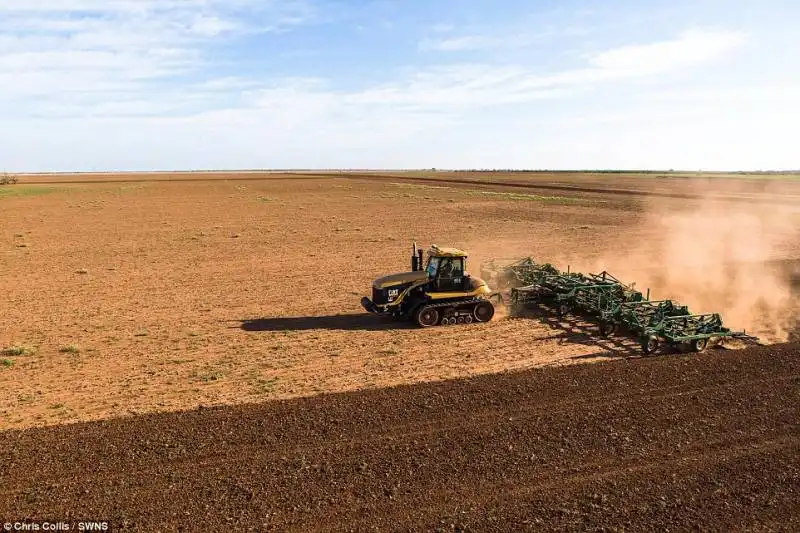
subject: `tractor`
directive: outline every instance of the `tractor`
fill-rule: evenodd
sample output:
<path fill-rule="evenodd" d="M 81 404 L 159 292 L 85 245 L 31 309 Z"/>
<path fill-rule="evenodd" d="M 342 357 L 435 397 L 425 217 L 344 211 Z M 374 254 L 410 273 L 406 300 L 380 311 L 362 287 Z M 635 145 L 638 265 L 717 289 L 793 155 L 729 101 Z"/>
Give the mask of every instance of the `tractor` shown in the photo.
<path fill-rule="evenodd" d="M 495 309 L 490 299 L 492 292 L 485 281 L 466 273 L 467 254 L 462 250 L 432 245 L 428 251 L 428 261 L 424 262 L 423 250 L 414 243 L 411 260 L 411 271 L 389 275 L 375 280 L 372 289 L 372 299 L 363 296 L 361 303 L 365 310 L 371 313 L 390 315 L 398 320 L 408 320 L 422 327 L 430 327 L 438 325 L 469 324 L 475 322 L 489 322 L 494 315 Z"/>

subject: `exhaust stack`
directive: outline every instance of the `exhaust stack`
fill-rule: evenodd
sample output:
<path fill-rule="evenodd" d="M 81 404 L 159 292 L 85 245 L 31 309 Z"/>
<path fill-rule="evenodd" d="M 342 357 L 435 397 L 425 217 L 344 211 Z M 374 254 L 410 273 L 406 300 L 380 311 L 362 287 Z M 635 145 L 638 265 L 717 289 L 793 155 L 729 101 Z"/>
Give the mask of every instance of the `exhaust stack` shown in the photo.
<path fill-rule="evenodd" d="M 415 272 L 421 269 L 421 264 L 417 254 L 418 250 L 416 242 L 413 242 L 413 249 L 411 261 L 411 268 L 413 272 Z"/>

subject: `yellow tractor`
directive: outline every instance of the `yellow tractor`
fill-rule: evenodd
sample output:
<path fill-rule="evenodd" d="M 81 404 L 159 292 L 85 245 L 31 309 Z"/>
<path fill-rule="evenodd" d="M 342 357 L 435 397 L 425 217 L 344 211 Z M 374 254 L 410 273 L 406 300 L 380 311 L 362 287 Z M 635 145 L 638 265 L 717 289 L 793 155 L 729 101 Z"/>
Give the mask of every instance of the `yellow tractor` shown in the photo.
<path fill-rule="evenodd" d="M 485 281 L 466 273 L 466 263 L 467 255 L 464 251 L 453 248 L 443 248 L 433 244 L 428 252 L 427 262 L 423 263 L 423 252 L 414 242 L 410 272 L 392 274 L 375 280 L 372 289 L 372 299 L 363 297 L 360 304 L 370 313 L 389 314 L 400 320 L 410 320 L 423 327 L 490 321 L 494 315 L 495 309 L 489 298 L 492 292 Z"/>

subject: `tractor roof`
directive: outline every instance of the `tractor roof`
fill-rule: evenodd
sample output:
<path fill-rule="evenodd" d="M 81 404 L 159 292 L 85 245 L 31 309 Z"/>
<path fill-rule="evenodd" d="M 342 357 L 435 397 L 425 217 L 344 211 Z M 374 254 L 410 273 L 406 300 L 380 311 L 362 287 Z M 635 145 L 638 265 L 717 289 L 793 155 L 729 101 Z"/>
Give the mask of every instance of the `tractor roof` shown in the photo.
<path fill-rule="evenodd" d="M 429 251 L 429 255 L 439 257 L 467 257 L 467 254 L 462 250 L 456 248 L 446 247 L 440 247 L 434 244 L 433 243 Z"/>

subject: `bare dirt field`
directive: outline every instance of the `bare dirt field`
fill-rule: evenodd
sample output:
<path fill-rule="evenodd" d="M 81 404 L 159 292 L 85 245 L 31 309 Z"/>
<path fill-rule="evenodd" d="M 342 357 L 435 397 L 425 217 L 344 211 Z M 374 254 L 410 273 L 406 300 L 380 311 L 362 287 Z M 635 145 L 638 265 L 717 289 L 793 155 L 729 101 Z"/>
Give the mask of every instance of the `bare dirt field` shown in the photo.
<path fill-rule="evenodd" d="M 526 255 L 579 270 L 607 270 L 664 298 L 676 298 L 698 312 L 721 312 L 728 326 L 758 334 L 768 343 L 797 338 L 800 283 L 800 181 L 789 179 L 634 175 L 409 173 L 405 174 L 269 173 L 177 173 L 130 175 L 22 175 L 19 184 L 0 188 L 0 294 L 4 298 L 0 321 L 0 430 L 212 405 L 243 403 L 464 377 L 507 370 L 639 357 L 637 344 L 625 339 L 598 339 L 590 323 L 497 316 L 490 324 L 420 330 L 364 314 L 358 302 L 376 276 L 408 269 L 411 242 L 459 246 L 471 253 L 470 270 L 478 275 L 480 263 L 491 258 Z"/>
<path fill-rule="evenodd" d="M 689 356 L 655 357 L 479 376 L 471 378 L 249 405 L 198 409 L 104 421 L 5 432 L 0 440 L 0 520 L 59 520 L 74 526 L 78 520 L 108 520 L 115 531 L 794 531 L 800 530 L 800 431 L 800 345 L 794 344 Z"/>

